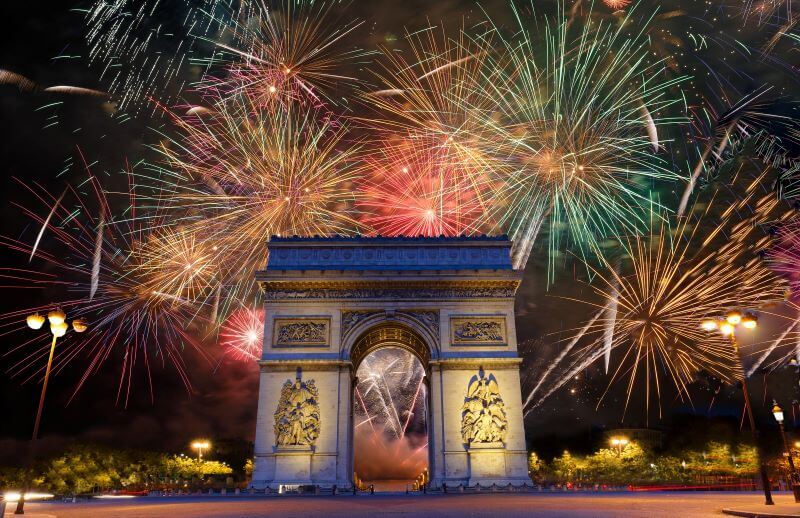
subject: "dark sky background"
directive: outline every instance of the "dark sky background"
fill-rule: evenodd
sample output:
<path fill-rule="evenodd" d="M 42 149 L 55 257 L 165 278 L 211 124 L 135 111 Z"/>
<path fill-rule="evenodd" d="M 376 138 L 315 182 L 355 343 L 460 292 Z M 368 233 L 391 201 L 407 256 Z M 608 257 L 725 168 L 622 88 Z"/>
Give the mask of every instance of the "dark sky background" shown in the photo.
<path fill-rule="evenodd" d="M 209 360 L 186 354 L 194 390 L 190 395 L 171 371 L 154 366 L 155 400 L 144 390 L 135 390 L 127 408 L 115 403 L 119 368 L 109 363 L 68 403 L 82 368 L 69 368 L 51 380 L 42 428 L 43 451 L 55 451 L 72 441 L 95 441 L 117 446 L 183 451 L 195 436 L 251 440 L 254 434 L 257 386 L 257 366 L 223 358 L 214 344 L 208 343 Z M 20 92 L 14 86 L 0 85 L 0 196 L 2 200 L 0 234 L 29 239 L 37 233 L 21 215 L 18 205 L 32 202 L 18 181 L 40 183 L 58 193 L 73 170 L 59 176 L 67 160 L 75 161 L 78 146 L 101 173 L 121 170 L 126 158 L 133 161 L 143 156 L 143 144 L 154 142 L 147 126 L 155 123 L 144 113 L 122 122 L 112 117 L 110 107 L 95 99 Z M 526 429 L 533 445 L 553 452 L 560 448 L 585 446 L 601 427 L 648 425 L 669 428 L 677 415 L 692 414 L 700 419 L 721 417 L 736 422 L 741 416 L 741 399 L 737 388 L 724 386 L 711 404 L 717 385 L 701 378 L 693 387 L 693 405 L 662 396 L 663 416 L 660 420 L 656 409 L 647 414 L 638 391 L 623 419 L 624 388 L 614 388 L 598 408 L 597 403 L 609 380 L 596 366 L 569 383 L 527 418 Z M 87 64 L 83 15 L 72 10 L 85 4 L 71 2 L 3 2 L 0 12 L 5 22 L 0 35 L 0 68 L 17 72 L 43 85 L 65 84 L 103 89 L 98 69 Z M 574 327 L 589 315 L 590 309 L 563 298 L 586 296 L 587 286 L 577 281 L 571 267 L 560 272 L 553 288 L 547 291 L 544 280 L 546 265 L 537 253 L 529 263 L 517 303 L 517 334 L 525 356 L 526 374 L 531 381 L 558 352 L 557 333 Z M 359 35 L 368 49 L 392 34 L 402 34 L 404 26 L 421 27 L 428 19 L 457 24 L 477 13 L 474 1 L 393 0 L 358 3 L 350 12 L 367 21 Z M 32 427 L 40 386 L 3 375 L 8 365 L 0 355 L 0 464 L 16 462 Z M 768 409 L 772 394 L 779 394 L 786 403 L 795 396 L 797 374 L 791 369 L 781 369 L 769 375 L 767 387 L 763 375 L 753 379 L 753 400 L 763 426 L 773 426 Z M 12 311 L 24 304 L 47 302 L 35 299 L 46 294 L 0 291 L 0 312 Z M 504 1 L 488 1 L 481 4 L 498 21 L 508 16 Z M 0 267 L 25 267 L 25 260 L 0 250 Z M 0 353 L 16 345 L 19 334 L 4 335 L 0 329 Z M 41 108 L 58 100 L 58 107 Z"/>

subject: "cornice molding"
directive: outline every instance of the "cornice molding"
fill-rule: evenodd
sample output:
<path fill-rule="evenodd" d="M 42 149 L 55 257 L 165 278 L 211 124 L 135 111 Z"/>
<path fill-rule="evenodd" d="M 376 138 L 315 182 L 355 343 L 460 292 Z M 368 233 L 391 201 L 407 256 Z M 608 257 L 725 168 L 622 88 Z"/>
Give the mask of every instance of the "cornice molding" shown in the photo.
<path fill-rule="evenodd" d="M 513 298 L 520 283 L 520 279 L 480 280 L 412 281 L 400 280 L 394 281 L 356 281 L 352 280 L 340 281 L 333 280 L 325 281 L 285 281 L 277 280 L 261 281 L 261 286 L 264 291 L 266 300 L 346 299 L 450 299 L 454 298 L 469 299 L 478 299 L 495 298 L 509 299 Z"/>

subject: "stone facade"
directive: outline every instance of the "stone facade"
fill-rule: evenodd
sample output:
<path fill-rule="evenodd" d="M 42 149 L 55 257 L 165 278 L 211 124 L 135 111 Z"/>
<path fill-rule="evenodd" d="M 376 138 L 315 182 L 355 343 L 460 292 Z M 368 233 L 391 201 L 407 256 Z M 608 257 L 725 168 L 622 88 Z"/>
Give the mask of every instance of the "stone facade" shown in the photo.
<path fill-rule="evenodd" d="M 300 483 L 347 487 L 353 482 L 353 442 L 352 403 L 354 375 L 359 362 L 372 351 L 385 346 L 401 346 L 415 353 L 425 366 L 428 392 L 429 471 L 432 485 L 519 484 L 529 481 L 528 474 L 513 305 L 522 272 L 511 269 L 509 241 L 503 237 L 461 238 L 272 238 L 267 269 L 257 277 L 265 293 L 266 319 L 260 383 L 253 483 L 254 488 Z M 283 391 L 311 382 L 316 391 L 312 409 L 319 421 L 313 441 L 289 445 L 275 424 L 276 409 L 294 413 L 282 418 L 283 429 L 292 424 L 296 437 L 301 435 L 298 410 L 281 401 Z M 467 418 L 469 435 L 462 434 Z"/>

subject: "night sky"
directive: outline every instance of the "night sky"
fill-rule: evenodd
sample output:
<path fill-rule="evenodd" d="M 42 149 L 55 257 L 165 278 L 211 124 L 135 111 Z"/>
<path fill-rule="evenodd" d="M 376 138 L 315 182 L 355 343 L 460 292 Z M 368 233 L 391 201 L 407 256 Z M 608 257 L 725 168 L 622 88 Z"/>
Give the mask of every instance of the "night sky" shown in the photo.
<path fill-rule="evenodd" d="M 51 379 L 42 428 L 42 452 L 53 452 L 73 441 L 99 442 L 115 446 L 183 451 L 194 437 L 253 440 L 258 386 L 257 366 L 224 357 L 215 342 L 203 343 L 206 358 L 187 350 L 185 358 L 193 387 L 190 395 L 172 370 L 153 364 L 153 400 L 143 375 L 138 375 L 127 406 L 116 400 L 120 358 L 112 358 L 71 398 L 84 369 L 70 365 Z M 40 183 L 57 196 L 67 181 L 82 174 L 81 154 L 111 190 L 126 188 L 115 174 L 128 163 L 148 158 L 147 145 L 158 141 L 151 128 L 162 128 L 166 121 L 152 116 L 152 108 L 132 108 L 130 117 L 121 118 L 110 100 L 19 91 L 14 85 L 0 85 L 0 121 L 3 129 L 0 143 L 2 212 L 0 234 L 31 242 L 39 229 L 22 215 L 22 208 L 36 202 L 23 184 Z M 571 381 L 525 419 L 530 443 L 555 452 L 561 444 L 582 446 L 603 427 L 632 426 L 669 427 L 677 415 L 724 418 L 736 423 L 741 416 L 741 399 L 737 387 L 720 387 L 715 380 L 702 376 L 692 386 L 693 402 L 680 401 L 668 392 L 661 397 L 662 418 L 657 407 L 647 412 L 639 390 L 624 413 L 625 386 L 614 386 L 598 406 L 609 379 L 597 363 Z M 0 36 L 0 68 L 19 73 L 41 85 L 73 85 L 104 90 L 99 68 L 88 63 L 82 9 L 87 3 L 4 2 L 1 10 L 5 24 Z M 592 308 L 569 299 L 589 297 L 586 274 L 567 256 L 560 261 L 554 282 L 548 288 L 546 252 L 535 249 L 517 297 L 517 334 L 525 362 L 523 395 L 562 347 L 565 335 L 589 316 Z M 354 44 L 370 50 L 412 29 L 445 19 L 445 25 L 471 24 L 483 8 L 498 23 L 510 18 L 505 0 L 469 1 L 386 0 L 354 3 L 345 13 L 366 21 L 352 36 Z M 2 418 L 0 422 L 0 463 L 15 463 L 31 431 L 39 390 L 38 383 L 1 374 Z M 758 416 L 766 425 L 772 396 L 780 397 L 787 404 L 796 397 L 797 374 L 790 368 L 781 368 L 767 375 L 756 373 L 751 386 Z M 740 2 L 687 2 L 686 25 L 704 26 L 714 16 L 723 20 Z M 48 290 L 0 290 L 0 314 L 58 296 Z M 785 66 L 768 76 L 729 77 L 742 92 L 757 82 L 771 83 L 780 92 L 798 88 L 783 77 Z M 1 249 L 0 268 L 28 268 L 25 255 Z M 0 331 L 0 355 L 18 345 L 22 333 Z M 707 51 L 724 63 L 728 50 L 722 47 Z M 758 331 L 753 341 L 766 340 L 770 325 Z M 0 356 L 0 372 L 8 372 L 10 357 Z M 720 6 L 705 12 L 699 4 Z M 741 24 L 741 19 L 733 17 L 724 23 Z M 664 25 L 673 30 L 677 22 L 671 19 Z M 739 38 L 747 42 L 748 33 L 737 32 Z M 703 72 L 694 81 L 708 81 Z M 665 194 L 674 196 L 683 186 Z M 670 6 L 655 2 L 667 12 Z"/>

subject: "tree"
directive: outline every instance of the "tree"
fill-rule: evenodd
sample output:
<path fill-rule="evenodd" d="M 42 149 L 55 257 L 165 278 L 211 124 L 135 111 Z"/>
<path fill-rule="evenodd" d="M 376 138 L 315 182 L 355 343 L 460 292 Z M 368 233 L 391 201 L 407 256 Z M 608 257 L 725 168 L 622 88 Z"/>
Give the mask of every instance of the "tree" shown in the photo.
<path fill-rule="evenodd" d="M 586 460 L 572 456 L 566 449 L 561 456 L 554 458 L 552 464 L 553 468 L 553 472 L 557 480 L 562 481 L 572 481 L 577 480 L 580 475 L 580 472 L 586 468 Z"/>

